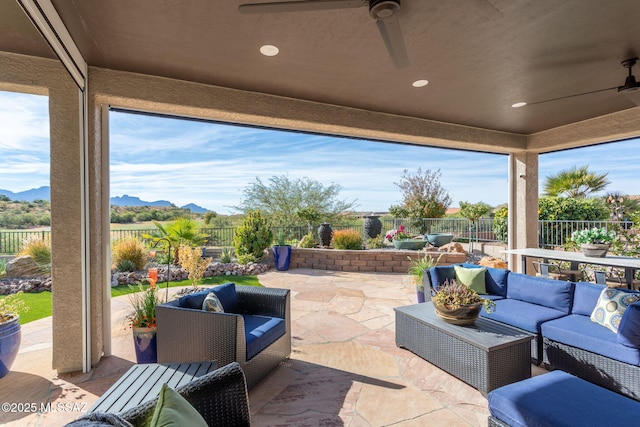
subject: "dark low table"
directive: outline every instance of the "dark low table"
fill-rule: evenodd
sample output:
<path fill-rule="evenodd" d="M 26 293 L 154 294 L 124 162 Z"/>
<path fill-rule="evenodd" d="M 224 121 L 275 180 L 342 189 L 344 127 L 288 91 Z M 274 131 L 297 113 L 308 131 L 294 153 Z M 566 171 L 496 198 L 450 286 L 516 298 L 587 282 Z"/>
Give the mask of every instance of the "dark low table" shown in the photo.
<path fill-rule="evenodd" d="M 132 367 L 114 384 L 103 395 L 89 410 L 89 412 L 100 412 L 121 413 L 140 404 L 158 397 L 162 386 L 165 382 L 173 389 L 183 385 L 216 369 L 218 364 L 215 362 L 160 364 L 137 364 Z"/>
<path fill-rule="evenodd" d="M 480 317 L 472 326 L 460 326 L 447 323 L 438 317 L 431 302 L 395 308 L 396 316 L 396 345 L 411 351 L 426 360 L 478 389 L 485 395 L 493 389 L 531 377 L 531 341 L 534 336 L 505 324 Z"/>

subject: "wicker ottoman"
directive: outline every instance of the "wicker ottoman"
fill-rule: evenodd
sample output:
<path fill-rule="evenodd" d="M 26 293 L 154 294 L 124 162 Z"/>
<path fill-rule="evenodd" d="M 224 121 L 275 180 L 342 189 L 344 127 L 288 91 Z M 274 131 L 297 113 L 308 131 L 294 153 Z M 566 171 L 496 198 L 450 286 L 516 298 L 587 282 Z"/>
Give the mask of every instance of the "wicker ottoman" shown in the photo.
<path fill-rule="evenodd" d="M 490 391 L 499 387 L 531 377 L 531 345 L 532 335 L 510 326 L 481 317 L 472 326 L 460 326 L 446 323 L 437 316 L 431 302 L 396 308 L 396 345 L 411 351 L 426 360 L 471 385 L 486 395 Z"/>

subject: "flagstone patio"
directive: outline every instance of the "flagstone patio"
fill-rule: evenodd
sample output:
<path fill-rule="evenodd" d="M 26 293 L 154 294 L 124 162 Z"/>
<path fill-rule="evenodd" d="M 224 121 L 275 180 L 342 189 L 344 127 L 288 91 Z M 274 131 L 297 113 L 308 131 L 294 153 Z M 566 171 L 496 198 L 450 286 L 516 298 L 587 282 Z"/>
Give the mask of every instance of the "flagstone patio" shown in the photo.
<path fill-rule="evenodd" d="M 295 269 L 285 272 L 270 271 L 259 276 L 261 283 L 268 287 L 291 288 L 292 332 L 292 356 L 249 392 L 253 426 L 456 426 L 487 426 L 487 400 L 478 391 L 408 351 L 395 347 L 394 307 L 415 303 L 415 291 L 408 275 L 387 273 L 357 273 L 302 269 Z M 124 320 L 128 310 L 127 297 L 112 299 L 112 356 L 103 359 L 90 373 L 57 375 L 51 368 L 51 317 L 24 325 L 21 350 L 11 372 L 0 381 L 0 402 L 41 404 L 51 402 L 51 409 L 64 402 L 61 412 L 30 413 L 33 411 L 0 412 L 0 423 L 18 426 L 48 426 L 61 425 L 76 418 L 103 394 L 135 361 L 131 333 Z M 534 373 L 546 372 L 534 366 Z"/>

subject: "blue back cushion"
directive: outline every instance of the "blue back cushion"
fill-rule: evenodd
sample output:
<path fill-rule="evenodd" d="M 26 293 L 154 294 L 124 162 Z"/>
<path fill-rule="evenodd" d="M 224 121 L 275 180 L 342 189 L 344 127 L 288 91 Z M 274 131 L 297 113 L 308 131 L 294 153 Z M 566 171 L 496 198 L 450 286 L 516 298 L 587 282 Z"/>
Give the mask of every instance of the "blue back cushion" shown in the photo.
<path fill-rule="evenodd" d="M 218 286 L 195 293 L 186 295 L 180 298 L 178 305 L 181 307 L 195 309 L 202 309 L 202 305 L 209 292 L 214 292 L 222 304 L 225 312 L 228 313 L 237 313 L 237 297 L 234 283 L 229 282 Z"/>
<path fill-rule="evenodd" d="M 431 284 L 434 289 L 438 290 L 438 287 L 448 280 L 455 279 L 455 270 L 453 266 L 437 266 L 430 269 Z"/>
<path fill-rule="evenodd" d="M 485 267 L 486 269 L 485 278 L 486 290 L 488 294 L 497 295 L 504 297 L 507 295 L 507 275 L 509 274 L 509 270 L 490 267 Z M 482 268 L 482 266 L 474 264 L 462 263 L 461 266 L 468 268 Z"/>
<path fill-rule="evenodd" d="M 587 282 L 578 282 L 575 286 L 572 310 L 571 314 L 578 314 L 587 316 L 591 316 L 601 293 L 605 286 Z"/>
<path fill-rule="evenodd" d="M 182 297 L 178 300 L 178 305 L 183 308 L 198 309 L 202 309 L 202 305 L 206 297 L 210 291 L 208 288 L 207 290 L 194 293 L 186 295 Z"/>
<path fill-rule="evenodd" d="M 617 342 L 625 346 L 640 349 L 640 302 L 638 303 L 634 303 L 628 306 L 623 315 L 619 325 L 617 336 Z"/>
<path fill-rule="evenodd" d="M 507 277 L 507 297 L 556 309 L 568 314 L 570 312 L 573 296 L 574 283 L 530 276 L 524 274 L 511 272 Z"/>

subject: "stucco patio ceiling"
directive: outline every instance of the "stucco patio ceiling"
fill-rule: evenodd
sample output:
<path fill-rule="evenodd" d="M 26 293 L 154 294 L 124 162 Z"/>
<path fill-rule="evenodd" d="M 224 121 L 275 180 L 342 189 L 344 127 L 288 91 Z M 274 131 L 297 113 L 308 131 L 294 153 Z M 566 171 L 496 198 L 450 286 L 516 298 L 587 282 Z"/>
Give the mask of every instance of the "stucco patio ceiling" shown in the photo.
<path fill-rule="evenodd" d="M 367 8 L 247 15 L 238 13 L 239 4 L 265 2 L 261 0 L 212 1 L 208 0 L 81 0 L 51 0 L 89 66 L 154 75 L 398 115 L 434 120 L 520 134 L 529 134 L 635 107 L 628 97 L 613 90 L 515 109 L 510 106 L 517 101 L 533 102 L 623 85 L 627 71 L 620 64 L 624 59 L 640 55 L 640 3 L 636 0 L 547 0 L 525 1 L 499 0 L 402 0 L 399 19 L 410 63 L 405 68 L 395 69 Z M 0 51 L 52 57 L 36 31 L 16 21 L 17 4 L 3 1 L 0 7 Z M 260 55 L 259 48 L 265 44 L 277 45 L 281 52 L 273 58 Z M 411 83 L 421 78 L 430 81 L 426 87 L 414 88 Z"/>

